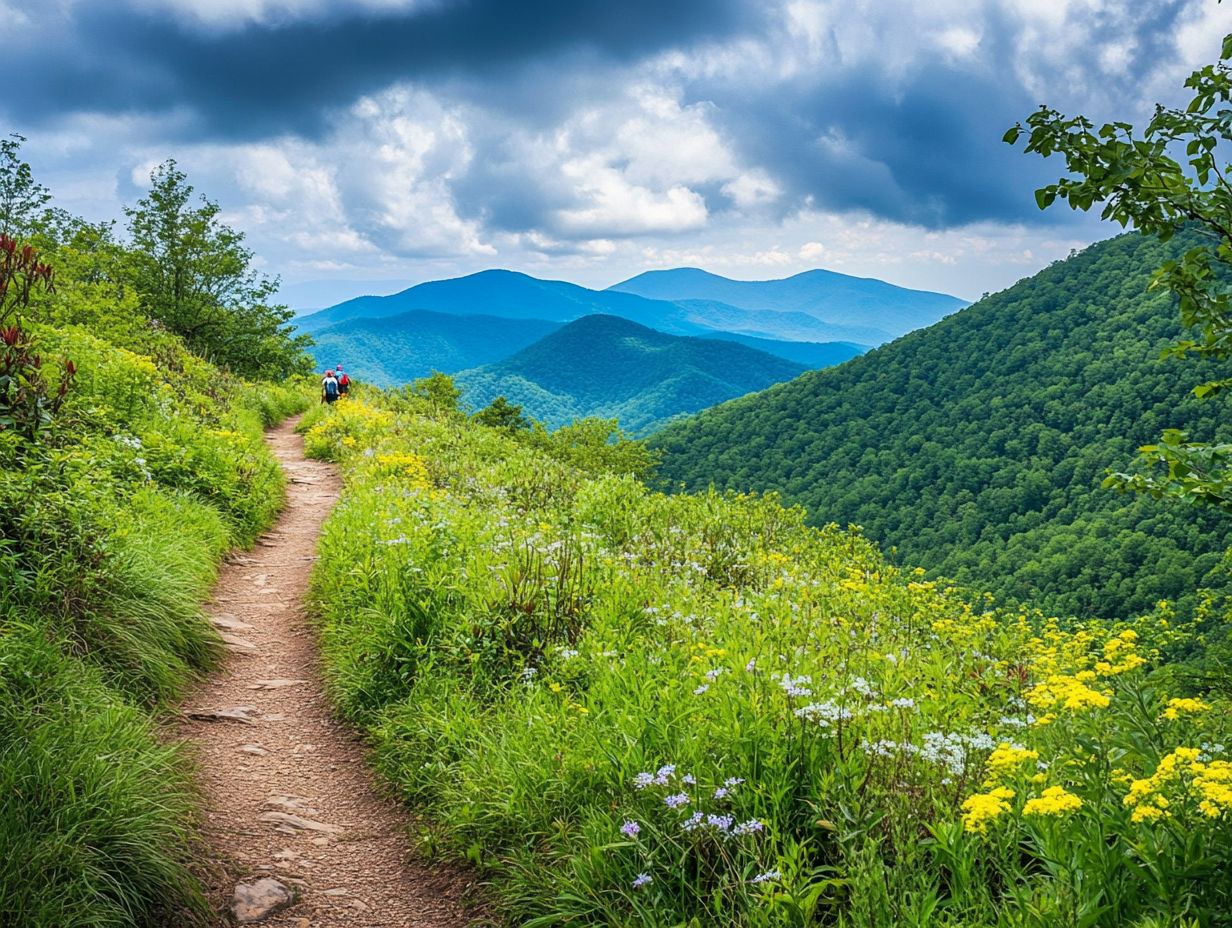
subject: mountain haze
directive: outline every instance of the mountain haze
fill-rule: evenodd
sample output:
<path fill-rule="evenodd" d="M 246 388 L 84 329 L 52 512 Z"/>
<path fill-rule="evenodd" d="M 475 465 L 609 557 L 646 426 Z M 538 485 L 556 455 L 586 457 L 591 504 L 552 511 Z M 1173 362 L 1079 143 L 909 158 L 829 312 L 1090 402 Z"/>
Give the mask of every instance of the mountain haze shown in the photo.
<path fill-rule="evenodd" d="M 625 431 L 642 434 L 668 420 L 799 375 L 806 367 L 730 341 L 667 335 L 614 316 L 589 314 L 500 362 L 457 375 L 465 401 L 477 409 L 500 395 L 522 406 L 527 414 L 554 428 L 587 415 L 619 419 Z"/>
<path fill-rule="evenodd" d="M 656 435 L 653 442 L 665 453 L 661 476 L 672 485 L 781 491 L 789 502 L 807 505 L 812 522 L 860 523 L 873 538 L 897 547 L 901 560 L 1060 613 L 1109 616 L 1144 611 L 1161 598 L 1176 600 L 1196 589 L 1232 539 L 1227 517 L 1100 489 L 1106 469 L 1128 467 L 1138 446 L 1155 440 L 1164 427 L 1186 427 L 1197 441 L 1214 437 L 1222 422 L 1218 404 L 1195 401 L 1188 388 L 1217 374 L 1214 365 L 1160 360 L 1160 349 L 1180 336 L 1175 307 L 1167 293 L 1146 290 L 1152 269 L 1194 243 L 1184 235 L 1167 245 L 1131 234 L 1104 242 L 924 329 L 851 361 L 703 412 Z"/>
<path fill-rule="evenodd" d="M 860 278 L 820 269 L 807 271 L 784 279 L 757 281 L 732 280 L 697 268 L 679 268 L 644 273 L 612 286 L 609 290 L 635 294 L 652 299 L 674 301 L 707 301 L 751 311 L 804 314 L 829 325 L 869 330 L 864 333 L 841 336 L 850 340 L 879 343 L 931 324 L 966 305 L 965 301 L 949 295 L 900 287 L 872 278 Z"/>

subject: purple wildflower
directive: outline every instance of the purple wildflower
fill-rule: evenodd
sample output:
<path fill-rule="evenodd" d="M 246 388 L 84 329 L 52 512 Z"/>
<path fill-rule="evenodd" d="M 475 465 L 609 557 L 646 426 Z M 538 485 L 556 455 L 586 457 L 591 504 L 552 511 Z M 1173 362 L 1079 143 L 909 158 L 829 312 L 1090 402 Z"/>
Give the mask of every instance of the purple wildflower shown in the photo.
<path fill-rule="evenodd" d="M 639 889 L 653 882 L 652 878 L 648 873 L 642 872 L 632 881 L 632 888 Z"/>
<path fill-rule="evenodd" d="M 688 795 L 684 793 L 678 793 L 665 797 L 664 802 L 667 807 L 675 809 L 684 806 L 690 802 Z"/>
<path fill-rule="evenodd" d="M 622 825 L 620 829 L 621 833 L 630 838 L 636 838 L 640 833 L 640 824 L 632 820 L 627 820 Z"/>

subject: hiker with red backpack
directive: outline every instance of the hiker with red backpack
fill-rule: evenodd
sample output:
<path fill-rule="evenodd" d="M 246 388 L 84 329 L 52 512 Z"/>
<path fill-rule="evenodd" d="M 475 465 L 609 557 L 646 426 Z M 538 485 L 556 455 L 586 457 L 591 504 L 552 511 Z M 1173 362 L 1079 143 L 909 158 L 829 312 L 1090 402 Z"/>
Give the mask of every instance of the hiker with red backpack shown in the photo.
<path fill-rule="evenodd" d="M 338 388 L 340 396 L 345 396 L 348 392 L 350 383 L 349 376 L 344 372 L 341 364 L 337 364 L 335 376 L 338 382 Z"/>

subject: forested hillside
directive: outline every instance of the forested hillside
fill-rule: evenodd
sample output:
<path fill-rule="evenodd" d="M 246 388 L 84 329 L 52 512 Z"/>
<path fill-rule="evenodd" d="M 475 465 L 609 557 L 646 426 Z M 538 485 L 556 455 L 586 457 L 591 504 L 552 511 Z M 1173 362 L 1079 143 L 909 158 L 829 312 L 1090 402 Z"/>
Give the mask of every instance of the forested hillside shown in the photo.
<path fill-rule="evenodd" d="M 1099 489 L 1107 467 L 1126 467 L 1138 446 L 1154 440 L 1165 427 L 1186 427 L 1197 439 L 1217 435 L 1223 414 L 1217 403 L 1199 404 L 1189 391 L 1210 369 L 1159 358 L 1161 349 L 1180 335 L 1173 298 L 1146 288 L 1152 269 L 1193 242 L 1184 235 L 1167 245 L 1132 234 L 1100 243 L 942 321 L 850 362 L 712 409 L 655 436 L 667 484 L 781 491 L 787 500 L 807 506 L 813 523 L 860 523 L 872 538 L 897 548 L 898 560 L 1061 613 L 1109 616 L 1145 610 L 1162 597 L 1187 603 L 1230 541 L 1228 519 L 1208 512 L 1175 507 Z"/>
<path fill-rule="evenodd" d="M 494 362 L 533 343 L 559 328 L 561 323 L 535 319 L 512 319 L 489 316 L 463 316 L 425 311 L 412 311 L 398 316 L 351 320 L 314 332 L 311 353 L 320 368 L 340 363 L 359 380 L 383 386 L 398 385 L 426 376 L 435 370 L 450 373 Z"/>
<path fill-rule="evenodd" d="M 474 407 L 485 406 L 500 395 L 523 407 L 525 413 L 553 428 L 583 417 L 617 418 L 623 429 L 634 434 L 644 433 L 670 419 L 797 376 L 805 366 L 730 341 L 671 336 L 613 316 L 589 314 L 503 361 L 457 375 L 464 399 Z"/>

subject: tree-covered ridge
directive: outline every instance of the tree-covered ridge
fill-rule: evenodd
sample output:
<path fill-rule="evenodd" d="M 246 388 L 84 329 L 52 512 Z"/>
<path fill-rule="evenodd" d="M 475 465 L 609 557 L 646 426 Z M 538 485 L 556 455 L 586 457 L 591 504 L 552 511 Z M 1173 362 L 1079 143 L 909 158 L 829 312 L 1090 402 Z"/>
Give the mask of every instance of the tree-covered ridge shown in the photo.
<path fill-rule="evenodd" d="M 1199 404 L 1188 391 L 1194 377 L 1158 355 L 1179 333 L 1174 306 L 1165 292 L 1146 292 L 1152 269 L 1187 246 L 1187 235 L 1167 245 L 1133 234 L 1102 242 L 942 321 L 851 362 L 707 411 L 654 437 L 664 456 L 662 475 L 671 484 L 776 490 L 809 509 L 812 522 L 860 523 L 872 537 L 897 548 L 902 561 L 1065 614 L 1118 615 L 1144 610 L 1160 598 L 1188 600 L 1230 540 L 1226 519 L 1186 508 L 1172 508 L 1099 489 L 1107 468 L 1122 466 L 1163 428 L 1184 424 L 1196 438 L 1216 436 L 1221 419 L 1216 406 Z"/>
<path fill-rule="evenodd" d="M 616 418 L 628 433 L 643 433 L 668 420 L 799 375 L 804 366 L 731 341 L 667 335 L 614 316 L 589 314 L 503 361 L 457 375 L 466 402 L 477 408 L 502 395 L 551 428 L 587 417 Z"/>

